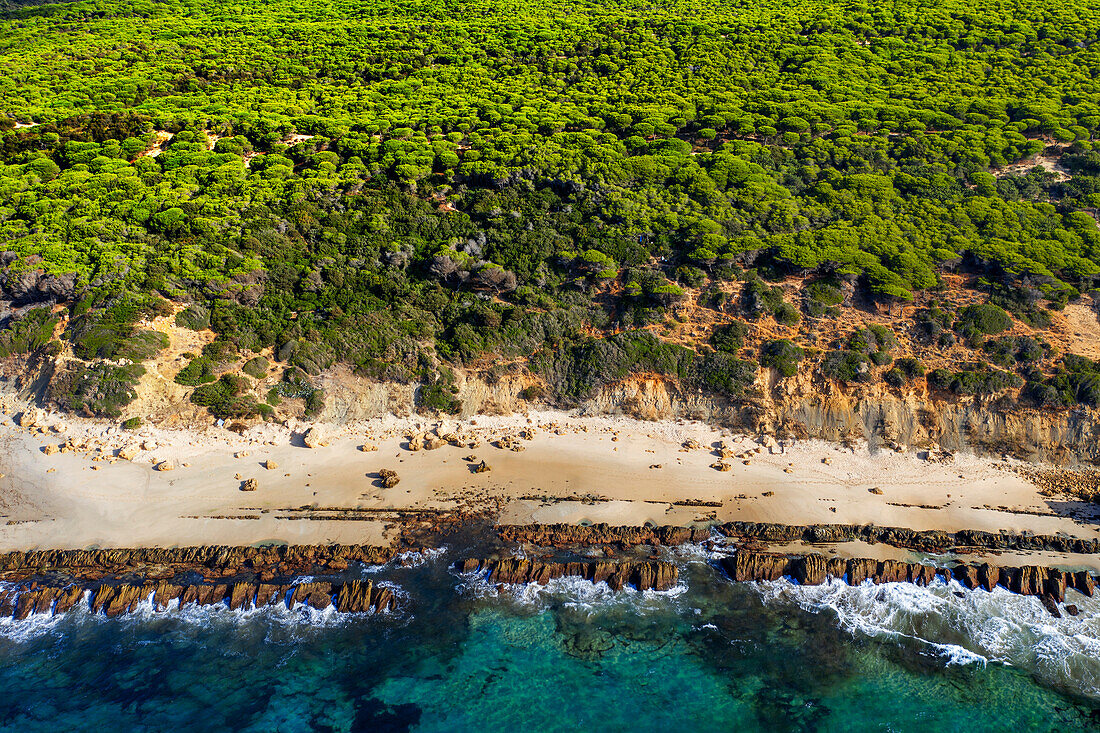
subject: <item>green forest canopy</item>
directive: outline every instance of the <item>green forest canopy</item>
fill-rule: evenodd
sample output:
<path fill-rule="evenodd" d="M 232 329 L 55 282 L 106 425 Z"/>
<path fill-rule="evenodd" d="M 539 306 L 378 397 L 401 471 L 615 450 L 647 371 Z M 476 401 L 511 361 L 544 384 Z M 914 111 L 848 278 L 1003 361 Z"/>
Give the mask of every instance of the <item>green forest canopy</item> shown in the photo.
<path fill-rule="evenodd" d="M 94 314 L 120 300 L 154 294 L 202 303 L 220 337 L 245 350 L 273 346 L 285 357 L 321 369 L 339 356 L 372 374 L 405 379 L 424 367 L 424 344 L 455 364 L 485 353 L 528 354 L 592 328 L 643 326 L 691 287 L 737 276 L 741 267 L 857 278 L 872 298 L 903 301 L 940 283 L 943 271 L 965 268 L 1060 303 L 1096 286 L 1100 270 L 1100 152 L 1094 149 L 1100 118 L 1100 7 L 1083 0 L 896 2 L 571 2 L 547 0 L 448 2 L 135 1 L 5 6 L 0 23 L 0 231 L 6 290 L 19 300 L 72 299 Z M 1045 151 L 1060 160 L 1067 174 L 1002 168 Z"/>

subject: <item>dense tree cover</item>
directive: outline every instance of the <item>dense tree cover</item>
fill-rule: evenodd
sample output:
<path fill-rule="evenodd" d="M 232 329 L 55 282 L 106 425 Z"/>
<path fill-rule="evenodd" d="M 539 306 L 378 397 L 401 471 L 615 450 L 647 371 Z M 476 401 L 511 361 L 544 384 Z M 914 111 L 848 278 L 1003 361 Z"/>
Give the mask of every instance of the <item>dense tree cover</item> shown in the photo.
<path fill-rule="evenodd" d="M 833 315 L 852 282 L 867 302 L 890 304 L 942 286 L 947 271 L 978 273 L 993 302 L 953 314 L 929 307 L 917 320 L 927 339 L 944 345 L 999 334 L 1016 318 L 1040 324 L 1047 311 L 1094 288 L 1100 275 L 1100 153 L 1094 140 L 1100 127 L 1100 10 L 1081 0 L 1053 5 L 1035 0 L 884 4 L 857 0 L 816 2 L 562 2 L 555 0 L 390 3 L 95 0 L 48 6 L 9 0 L 0 15 L 0 252 L 4 288 L 19 304 L 54 299 L 70 307 L 67 337 L 90 371 L 71 377 L 69 394 L 125 379 L 111 365 L 142 361 L 164 344 L 159 335 L 136 327 L 141 317 L 164 312 L 163 298 L 191 302 L 176 322 L 217 332 L 222 352 L 194 355 L 179 381 L 197 387 L 196 400 L 228 415 L 264 412 L 243 381 L 223 380 L 217 365 L 265 348 L 298 371 L 271 396 L 321 400 L 310 379 L 340 359 L 370 377 L 420 380 L 423 405 L 456 410 L 441 364 L 475 365 L 487 354 L 528 358 L 567 397 L 580 398 L 601 382 L 638 370 L 660 371 L 702 388 L 739 395 L 748 388 L 738 325 L 697 351 L 639 335 L 591 341 L 591 334 L 659 324 L 690 289 L 721 313 L 786 325 Z M 891 361 L 889 338 L 870 330 L 833 345 L 822 369 L 837 380 L 858 381 Z M 7 353 L 37 348 L 45 321 L 31 321 L 0 340 Z M 796 344 L 775 339 L 762 358 L 785 375 L 797 368 Z M 774 284 L 785 275 L 813 275 L 799 306 Z M 1046 151 L 1066 173 L 1006 166 Z M 1002 365 L 1032 351 L 1013 343 L 988 347 Z M 725 302 L 723 282 L 742 280 L 738 302 Z M 976 376 L 940 382 L 968 393 Z M 907 366 L 892 374 L 901 382 L 918 374 Z"/>

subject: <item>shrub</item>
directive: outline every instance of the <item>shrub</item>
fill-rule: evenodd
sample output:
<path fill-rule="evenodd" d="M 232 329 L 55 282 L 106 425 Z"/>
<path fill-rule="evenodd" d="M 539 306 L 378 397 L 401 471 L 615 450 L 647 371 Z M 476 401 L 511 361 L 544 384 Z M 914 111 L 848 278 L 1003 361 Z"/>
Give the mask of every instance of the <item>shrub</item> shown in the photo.
<path fill-rule="evenodd" d="M 0 357 L 5 357 L 32 352 L 48 343 L 59 320 L 46 306 L 32 309 L 13 319 L 0 333 Z"/>
<path fill-rule="evenodd" d="M 879 352 L 888 352 L 896 346 L 897 342 L 895 337 L 890 330 L 879 324 L 873 324 L 857 330 L 847 339 L 847 349 L 869 355 Z"/>
<path fill-rule="evenodd" d="M 895 362 L 895 366 L 884 375 L 884 379 L 890 384 L 896 387 L 900 387 L 916 378 L 925 375 L 925 369 L 922 363 L 918 359 L 906 357 L 899 359 Z"/>
<path fill-rule="evenodd" d="M 831 316 L 836 317 L 840 312 L 838 306 L 843 302 L 844 296 L 840 289 L 834 285 L 824 281 L 818 281 L 808 285 L 803 292 L 803 310 L 807 315 L 812 317 Z"/>
<path fill-rule="evenodd" d="M 246 362 L 242 367 L 242 371 L 246 374 L 256 379 L 262 379 L 267 376 L 267 371 L 270 365 L 269 361 L 264 356 L 256 356 Z"/>
<path fill-rule="evenodd" d="M 213 365 L 210 360 L 203 356 L 193 358 L 193 359 L 179 371 L 175 377 L 175 381 L 179 384 L 186 386 L 195 386 L 212 382 L 216 379 L 213 373 Z"/>
<path fill-rule="evenodd" d="M 751 362 L 738 359 L 728 353 L 719 351 L 707 353 L 693 363 L 690 381 L 711 392 L 738 397 L 743 395 L 755 382 L 758 367 Z"/>
<path fill-rule="evenodd" d="M 1028 381 L 1021 393 L 1021 397 L 1030 401 L 1039 407 L 1048 408 L 1058 408 L 1068 406 L 1072 404 L 1071 398 L 1051 383 L 1045 381 L 1037 380 L 1035 381 Z"/>
<path fill-rule="evenodd" d="M 524 388 L 518 393 L 518 397 L 526 401 L 535 401 L 543 398 L 545 391 L 542 385 L 538 384 L 532 384 Z"/>
<path fill-rule="evenodd" d="M 709 342 L 716 350 L 731 354 L 736 354 L 744 347 L 744 341 L 750 330 L 749 326 L 741 321 L 732 321 L 732 322 L 718 326 L 710 336 Z"/>
<path fill-rule="evenodd" d="M 120 343 L 113 358 L 118 359 L 127 359 L 135 362 L 144 361 L 153 357 L 160 351 L 168 347 L 169 343 L 168 335 L 154 330 L 143 330 L 134 334 Z"/>
<path fill-rule="evenodd" d="M 416 394 L 416 403 L 418 407 L 449 414 L 457 414 L 461 408 L 461 403 L 447 387 L 438 382 L 421 385 Z"/>
<path fill-rule="evenodd" d="M 1062 369 L 1052 377 L 1042 382 L 1035 380 L 1025 390 L 1033 401 L 1045 406 L 1081 404 L 1100 408 L 1100 363 L 1074 354 L 1066 354 L 1062 361 Z"/>
<path fill-rule="evenodd" d="M 818 281 L 807 285 L 805 292 L 809 299 L 824 306 L 835 306 L 839 305 L 843 302 L 844 297 L 840 289 L 834 285 L 823 281 Z"/>
<path fill-rule="evenodd" d="M 202 350 L 202 356 L 208 360 L 214 365 L 223 366 L 235 361 L 239 357 L 239 352 L 235 344 L 225 339 L 219 338 L 212 342 L 205 345 Z"/>
<path fill-rule="evenodd" d="M 226 374 L 214 382 L 197 386 L 191 396 L 191 402 L 206 407 L 217 418 L 224 419 L 253 417 L 258 413 L 258 405 L 255 399 L 246 394 L 250 388 L 249 380 L 245 377 Z"/>
<path fill-rule="evenodd" d="M 305 402 L 305 414 L 308 416 L 316 416 L 323 410 L 325 403 L 325 392 L 321 389 L 313 389 L 307 396 Z"/>
<path fill-rule="evenodd" d="M 779 324 L 791 326 L 796 325 L 800 319 L 797 309 L 792 305 L 783 301 L 773 310 L 773 316 Z"/>
<path fill-rule="evenodd" d="M 847 350 L 834 350 L 826 353 L 820 367 L 821 373 L 827 377 L 835 380 L 844 382 L 869 381 L 871 377 L 866 356 L 858 352 Z"/>
<path fill-rule="evenodd" d="M 299 368 L 310 375 L 317 375 L 334 363 L 335 359 L 335 353 L 330 345 L 319 340 L 315 341 L 303 339 L 286 342 L 279 350 L 278 359 Z"/>
<path fill-rule="evenodd" d="M 695 356 L 694 352 L 681 346 L 665 343 L 649 332 L 623 332 L 605 339 L 592 339 L 566 348 L 541 352 L 533 360 L 535 366 L 558 393 L 573 398 L 586 398 L 601 386 L 621 379 L 633 373 L 650 372 L 680 378 L 687 375 Z"/>
<path fill-rule="evenodd" d="M 951 314 L 934 305 L 933 307 L 920 310 L 914 317 L 914 329 L 918 338 L 927 343 L 938 343 L 942 346 L 951 345 L 944 342 L 944 336 L 949 337 L 954 344 L 954 338 L 952 334 L 946 333 L 951 326 L 953 321 Z"/>
<path fill-rule="evenodd" d="M 1039 343 L 1030 337 L 1022 336 L 1018 337 L 1004 337 L 996 339 L 989 339 L 982 345 L 982 349 L 993 363 L 1005 368 L 1013 368 L 1018 364 L 1030 364 L 1039 361 L 1044 355 L 1044 349 Z"/>
<path fill-rule="evenodd" d="M 135 416 L 125 420 L 121 423 L 121 427 L 126 430 L 134 430 L 139 429 L 142 425 L 141 417 Z"/>
<path fill-rule="evenodd" d="M 175 318 L 175 322 L 178 326 L 192 330 L 197 331 L 208 329 L 211 325 L 210 318 L 210 313 L 208 309 L 199 305 L 193 305 L 177 313 Z"/>
<path fill-rule="evenodd" d="M 988 303 L 967 306 L 959 312 L 959 316 L 954 325 L 954 330 L 967 338 L 971 338 L 979 334 L 986 335 L 997 335 L 1011 328 L 1012 321 L 1008 314 L 1001 307 Z"/>
<path fill-rule="evenodd" d="M 990 395 L 1004 390 L 1021 386 L 1024 380 L 1020 376 L 1007 372 L 988 368 L 973 370 L 964 370 L 953 373 L 943 368 L 933 371 L 929 376 L 929 383 L 938 388 L 948 390 L 958 395 Z"/>
<path fill-rule="evenodd" d="M 58 404 L 62 409 L 102 417 L 118 418 L 122 409 L 136 398 L 135 384 L 146 371 L 140 364 L 117 366 L 101 360 L 90 365 L 80 364 L 56 377 L 47 388 L 47 396 Z"/>
<path fill-rule="evenodd" d="M 784 302 L 782 289 L 777 286 L 769 286 L 753 272 L 743 287 L 740 296 L 741 306 L 745 313 L 753 318 L 759 318 L 769 314 L 773 314 Z"/>
<path fill-rule="evenodd" d="M 705 272 L 701 269 L 697 267 L 689 265 L 681 265 L 676 270 L 675 274 L 678 281 L 683 284 L 689 287 L 695 288 L 699 287 L 706 282 L 707 277 Z"/>
<path fill-rule="evenodd" d="M 804 356 L 804 351 L 789 339 L 772 340 L 762 346 L 760 356 L 760 364 L 767 368 L 775 368 L 784 378 L 794 376 L 797 372 L 799 363 Z"/>
<path fill-rule="evenodd" d="M 1043 295 L 1041 291 L 1033 288 L 1016 287 L 1012 285 L 996 283 L 991 283 L 990 303 L 1002 308 L 1033 328 L 1044 330 L 1050 327 L 1052 320 L 1050 312 L 1037 306 L 1037 302 Z"/>

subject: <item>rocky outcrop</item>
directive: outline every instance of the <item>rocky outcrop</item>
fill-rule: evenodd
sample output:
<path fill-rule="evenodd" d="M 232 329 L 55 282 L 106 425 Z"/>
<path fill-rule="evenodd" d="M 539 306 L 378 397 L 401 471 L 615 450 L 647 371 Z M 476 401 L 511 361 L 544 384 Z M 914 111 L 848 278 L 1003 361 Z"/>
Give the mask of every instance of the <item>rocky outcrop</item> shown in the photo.
<path fill-rule="evenodd" d="M 371 580 L 365 581 L 356 580 L 341 584 L 335 595 L 335 606 L 340 612 L 355 613 L 365 612 L 372 609 L 379 610 L 386 610 L 392 607 L 394 603 L 394 598 L 392 592 L 384 586 L 375 588 Z"/>
<path fill-rule="evenodd" d="M 814 552 L 801 556 L 757 551 L 741 548 L 734 554 L 721 560 L 720 565 L 733 580 L 740 582 L 774 580 L 787 576 L 804 585 L 819 585 L 831 578 L 841 579 L 853 586 L 869 581 L 874 583 L 905 582 L 928 586 L 938 575 L 945 580 L 954 579 L 968 589 L 983 588 L 989 592 L 999 585 L 1016 594 L 1040 596 L 1048 608 L 1057 613 L 1057 604 L 1064 603 L 1066 590 L 1072 588 L 1091 598 L 1095 589 L 1095 578 L 1087 571 L 1067 572 L 1059 569 L 1036 566 L 998 567 L 985 563 L 978 565 L 962 563 L 949 568 L 901 561 L 860 558 L 827 558 Z"/>
<path fill-rule="evenodd" d="M 60 614 L 73 609 L 83 602 L 92 613 L 115 617 L 135 611 L 140 604 L 150 599 L 155 611 L 164 611 L 172 601 L 178 601 L 180 606 L 191 604 L 202 606 L 224 605 L 233 610 L 246 610 L 283 603 L 290 609 L 303 603 L 319 610 L 333 606 L 340 612 L 353 613 L 381 612 L 395 607 L 395 599 L 390 588 L 374 586 L 371 581 L 352 580 L 344 582 L 315 582 L 300 584 L 268 584 L 245 581 L 229 584 L 222 583 L 181 585 L 162 582 L 103 584 L 91 588 L 76 584 L 61 587 L 41 586 L 36 583 L 0 590 L 0 617 L 22 620 L 33 614 Z"/>
<path fill-rule="evenodd" d="M 313 449 L 325 447 L 329 445 L 329 436 L 323 427 L 319 425 L 314 425 L 305 432 L 302 437 L 303 444 L 307 447 Z"/>
<path fill-rule="evenodd" d="M 657 545 L 678 545 L 706 540 L 711 535 L 708 527 L 650 526 L 613 526 L 601 523 L 587 526 L 567 524 L 503 525 L 497 528 L 498 534 L 506 541 L 526 543 L 550 547 L 569 547 L 582 545 L 615 544 L 626 547 L 644 544 Z"/>
<path fill-rule="evenodd" d="M 937 530 L 923 531 L 897 527 L 881 527 L 874 525 L 810 525 L 804 526 L 736 521 L 717 526 L 716 530 L 729 537 L 778 544 L 783 544 L 800 541 L 810 543 L 840 543 L 852 541 L 887 544 L 896 547 L 928 552 L 938 552 L 971 548 L 1024 551 L 1046 551 L 1091 554 L 1100 553 L 1100 540 L 1077 538 L 1061 535 L 1043 535 L 967 530 L 948 532 Z"/>
<path fill-rule="evenodd" d="M 503 558 L 498 560 L 488 559 L 469 559 L 456 562 L 454 568 L 462 572 L 485 574 L 490 583 L 519 584 L 534 583 L 545 584 L 554 579 L 565 577 L 579 577 L 595 583 L 605 582 L 614 590 L 620 590 L 629 584 L 640 590 L 667 590 L 675 586 L 678 581 L 678 570 L 673 564 L 661 561 L 587 561 L 565 562 L 534 560 L 523 558 Z"/>
<path fill-rule="evenodd" d="M 590 545 L 616 545 L 628 547 L 646 544 L 657 545 L 676 545 L 706 541 L 713 530 L 727 537 L 770 544 L 786 544 L 797 542 L 828 544 L 858 541 L 926 552 L 941 552 L 972 549 L 1057 552 L 1087 554 L 1100 554 L 1100 540 L 1057 535 L 966 530 L 954 532 L 847 524 L 791 525 L 771 523 L 735 521 L 710 527 L 649 526 L 614 526 L 599 524 L 587 526 L 563 524 L 501 525 L 496 529 L 503 540 L 549 547 L 563 548 Z"/>
<path fill-rule="evenodd" d="M 346 570 L 351 563 L 380 564 L 393 558 L 396 550 L 362 545 L 299 546 L 245 547 L 212 546 L 163 549 L 157 548 L 15 552 L 0 555 L 0 578 L 13 585 L 0 591 L 0 617 L 23 619 L 35 613 L 64 613 L 86 600 L 88 610 L 111 617 L 129 613 L 151 596 L 154 609 L 163 611 L 172 601 L 203 606 L 223 604 L 237 611 L 281 602 L 292 607 L 302 602 L 319 609 L 332 605 L 352 613 L 392 608 L 395 599 L 390 589 L 356 581 L 291 585 L 266 582 L 278 576 Z M 209 582 L 179 584 L 168 581 L 178 575 L 192 576 L 196 572 Z M 138 574 L 143 580 L 137 583 L 117 581 Z M 74 582 L 58 585 L 59 578 L 71 578 Z"/>
<path fill-rule="evenodd" d="M 250 573 L 287 575 L 317 569 L 343 570 L 349 563 L 380 564 L 394 557 L 396 550 L 362 545 L 287 545 L 264 547 L 203 546 L 199 547 L 75 550 L 46 550 L 0 554 L 0 580 L 21 580 L 45 573 L 63 573 L 78 579 L 99 580 L 109 576 L 117 577 L 130 573 L 140 573 L 151 579 L 167 578 L 186 571 L 198 572 L 207 577 L 229 577 L 245 572 Z"/>
<path fill-rule="evenodd" d="M 47 302 L 58 303 L 71 300 L 75 297 L 78 278 L 77 273 L 48 273 L 43 269 L 36 266 L 43 261 L 36 255 L 28 256 L 24 261 L 29 267 L 12 269 L 12 265 L 19 260 L 18 255 L 11 251 L 0 252 L 0 292 L 18 305 Z"/>

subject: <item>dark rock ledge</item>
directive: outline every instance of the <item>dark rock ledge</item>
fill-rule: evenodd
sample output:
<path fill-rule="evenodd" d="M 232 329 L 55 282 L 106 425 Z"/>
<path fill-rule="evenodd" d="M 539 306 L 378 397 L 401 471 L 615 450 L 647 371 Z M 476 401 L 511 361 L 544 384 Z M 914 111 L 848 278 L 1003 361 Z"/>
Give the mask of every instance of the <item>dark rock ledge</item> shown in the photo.
<path fill-rule="evenodd" d="M 946 580 L 953 578 L 968 589 L 983 588 L 989 592 L 999 585 L 1016 594 L 1038 596 L 1051 615 L 1062 616 L 1058 604 L 1064 603 L 1067 589 L 1074 589 L 1089 597 L 1093 595 L 1097 580 L 1089 571 L 1070 572 L 1040 566 L 1000 567 L 989 564 L 959 564 L 953 567 L 940 567 L 901 561 L 858 558 L 827 558 L 815 552 L 801 556 L 757 551 L 741 548 L 734 554 L 721 560 L 721 566 L 735 582 L 778 580 L 786 575 L 803 585 L 819 585 L 831 578 L 841 579 L 854 586 L 869 580 L 874 583 L 901 582 L 928 585 L 938 576 Z M 1065 606 L 1072 616 L 1076 610 L 1073 606 Z"/>
<path fill-rule="evenodd" d="M 379 564 L 392 559 L 397 552 L 393 549 L 361 545 L 280 545 L 276 546 L 205 546 L 170 548 L 17 551 L 0 555 L 0 580 L 22 580 L 46 573 L 61 573 L 74 578 L 92 580 L 138 573 L 154 579 L 169 578 L 183 572 L 198 572 L 206 578 L 229 577 L 245 572 L 268 576 L 293 574 L 317 568 L 335 571 L 346 569 L 350 563 Z"/>
<path fill-rule="evenodd" d="M 678 580 L 678 569 L 670 563 L 661 561 L 591 561 L 563 562 L 532 560 L 523 558 L 485 559 L 471 558 L 455 562 L 454 568 L 465 573 L 485 573 L 489 582 L 494 583 L 514 584 L 533 583 L 545 584 L 551 580 L 563 577 L 578 577 L 594 582 L 606 581 L 613 590 L 620 590 L 629 584 L 640 590 L 667 590 L 675 586 Z"/>
<path fill-rule="evenodd" d="M 819 544 L 860 541 L 925 552 L 942 552 L 976 550 L 1044 551 L 1087 554 L 1100 554 L 1100 540 L 1065 536 L 967 530 L 948 532 L 936 530 L 923 531 L 897 527 L 834 524 L 812 525 L 791 525 L 737 521 L 710 526 L 684 527 L 675 526 L 643 527 L 632 526 L 551 524 L 531 525 L 500 525 L 497 530 L 502 540 L 552 547 L 568 547 L 586 545 L 615 545 L 626 547 L 641 545 L 677 545 L 707 541 L 714 531 L 725 537 L 771 544 L 785 544 L 796 542 Z"/>
<path fill-rule="evenodd" d="M 0 591 L 0 617 L 22 620 L 34 613 L 62 614 L 84 603 L 90 611 L 113 617 L 134 611 L 139 604 L 152 596 L 153 607 L 159 611 L 164 610 L 172 600 L 178 600 L 181 606 L 191 603 L 201 606 L 226 605 L 233 610 L 244 610 L 281 604 L 290 608 L 303 603 L 320 610 L 333 605 L 340 612 L 357 613 L 384 611 L 394 606 L 394 595 L 387 587 L 374 587 L 372 581 L 354 580 L 340 583 L 318 582 L 299 584 L 272 584 L 242 581 L 237 583 L 183 585 L 164 582 L 154 583 L 102 585 L 92 590 L 89 600 L 85 600 L 86 588 L 78 584 L 63 586 L 43 586 L 36 583 Z"/>
<path fill-rule="evenodd" d="M 225 605 L 236 611 L 280 604 L 290 607 L 303 603 L 318 609 L 334 606 L 338 611 L 354 613 L 385 611 L 396 603 L 392 591 L 368 581 L 334 579 L 329 582 L 294 584 L 286 580 L 298 574 L 338 574 L 354 563 L 373 565 L 393 560 L 396 550 L 361 545 L 287 546 L 261 547 L 204 546 L 200 547 L 79 550 L 49 550 L 0 554 L 0 578 L 7 586 L 0 589 L 0 617 L 26 618 L 33 613 L 63 613 L 83 604 L 92 612 L 114 617 L 131 611 L 151 596 L 155 610 L 163 610 L 171 601 L 202 606 Z"/>

